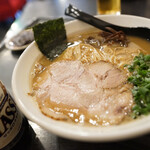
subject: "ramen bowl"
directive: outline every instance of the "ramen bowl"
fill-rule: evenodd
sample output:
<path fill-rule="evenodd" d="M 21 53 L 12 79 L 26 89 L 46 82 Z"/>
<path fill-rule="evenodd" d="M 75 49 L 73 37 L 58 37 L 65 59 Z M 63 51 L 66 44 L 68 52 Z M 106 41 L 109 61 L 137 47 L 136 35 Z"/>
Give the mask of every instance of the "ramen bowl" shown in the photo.
<path fill-rule="evenodd" d="M 142 135 L 150 131 L 150 115 L 144 116 L 129 122 L 123 124 L 110 126 L 105 127 L 101 126 L 96 127 L 92 126 L 85 126 L 77 124 L 70 123 L 62 121 L 58 121 L 45 116 L 41 112 L 36 101 L 27 93 L 31 92 L 31 78 L 30 80 L 31 71 L 35 62 L 38 58 L 42 56 L 42 55 L 37 46 L 35 42 L 32 42 L 21 55 L 14 69 L 12 79 L 12 88 L 16 104 L 26 117 L 51 133 L 61 137 L 82 141 L 97 142 L 104 142 L 121 140 L 138 136 Z M 118 25 L 131 27 L 144 26 L 150 28 L 150 20 L 145 18 L 127 15 L 113 16 L 108 15 L 104 16 L 96 16 L 106 21 Z M 67 35 L 82 31 L 86 29 L 90 29 L 92 27 L 87 24 L 80 21 L 75 20 L 65 24 Z"/>

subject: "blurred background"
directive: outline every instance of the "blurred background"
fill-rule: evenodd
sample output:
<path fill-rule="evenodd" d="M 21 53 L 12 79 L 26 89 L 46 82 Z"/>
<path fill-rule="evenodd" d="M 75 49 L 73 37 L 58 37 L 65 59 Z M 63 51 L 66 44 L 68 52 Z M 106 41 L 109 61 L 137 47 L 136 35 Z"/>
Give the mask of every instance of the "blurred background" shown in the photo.
<path fill-rule="evenodd" d="M 115 3 L 112 5 L 114 5 L 119 2 L 120 2 L 120 6 L 118 6 L 121 14 L 127 14 L 146 17 L 150 19 L 150 0 L 5 0 L 0 0 L 0 42 L 5 34 L 5 33 L 13 22 L 13 21 L 18 20 L 18 21 L 20 25 L 24 25 L 33 20 L 37 18 L 52 18 L 63 17 L 67 19 L 73 19 L 64 15 L 64 11 L 66 7 L 70 4 L 72 4 L 78 8 L 93 15 L 99 14 L 100 13 L 99 9 L 101 8 L 99 7 L 98 7 L 100 2 L 99 1 L 102 3 L 109 1 L 114 1 L 110 3 Z M 106 9 L 110 6 L 104 6 Z M 103 9 L 102 6 L 101 9 Z M 106 13 L 109 14 L 109 13 L 110 12 Z"/>
<path fill-rule="evenodd" d="M 6 32 L 9 28 L 12 23 L 17 20 L 19 25 L 20 26 L 24 26 L 28 23 L 35 19 L 40 18 L 51 18 L 63 17 L 67 20 L 72 19 L 64 15 L 64 11 L 66 7 L 70 4 L 72 4 L 78 8 L 93 15 L 99 14 L 100 13 L 99 9 L 106 9 L 111 6 L 103 6 L 106 8 L 102 8 L 99 4 L 99 3 L 103 3 L 109 1 L 114 1 L 110 3 L 115 3 L 112 5 L 114 5 L 119 2 L 120 3 L 118 7 L 119 10 L 121 14 L 127 14 L 146 17 L 150 19 L 150 0 L 4 0 L 0 0 L 0 41 L 2 40 Z M 110 10 L 106 13 L 109 14 Z"/>

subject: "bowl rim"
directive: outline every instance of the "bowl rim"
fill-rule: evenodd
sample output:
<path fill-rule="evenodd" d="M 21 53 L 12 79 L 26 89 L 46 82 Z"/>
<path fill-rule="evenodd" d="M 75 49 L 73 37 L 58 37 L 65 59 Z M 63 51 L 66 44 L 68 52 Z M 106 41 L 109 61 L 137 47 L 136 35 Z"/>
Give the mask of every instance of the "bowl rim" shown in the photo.
<path fill-rule="evenodd" d="M 120 126 L 103 127 L 88 127 L 65 123 L 66 122 L 57 123 L 59 122 L 50 118 L 46 117 L 43 116 L 43 119 L 48 118 L 45 120 L 49 120 L 46 122 L 42 121 L 36 116 L 36 112 L 35 114 L 31 114 L 28 110 L 28 108 L 21 99 L 21 98 L 18 92 L 18 83 L 17 74 L 20 68 L 19 69 L 20 65 L 25 58 L 29 53 L 29 51 L 30 51 L 35 48 L 38 49 L 36 45 L 35 41 L 29 45 L 21 55 L 16 64 L 12 75 L 12 90 L 15 102 L 23 114 L 30 120 L 36 123 L 41 126 L 41 127 L 54 134 L 65 138 L 82 141 L 95 142 L 107 142 L 121 140 L 129 138 L 132 138 L 136 136 L 142 135 L 148 132 L 150 132 L 150 116 L 145 117 L 135 121 L 134 123 L 130 124 L 129 123 L 122 126 L 118 125 Z M 120 16 L 112 15 L 103 15 L 99 16 L 99 15 L 95 17 L 99 17 L 103 19 L 112 17 L 113 18 L 119 17 L 135 19 L 135 18 L 141 20 L 150 22 L 150 19 L 145 18 L 136 16 L 128 15 L 118 15 Z M 65 26 L 71 26 L 72 24 L 79 23 L 83 24 L 82 22 L 77 20 L 74 20 L 69 22 L 65 23 Z M 47 122 L 51 123 L 53 125 L 48 126 Z M 135 126 L 138 122 L 139 126 L 135 128 Z M 39 51 L 37 55 L 41 54 Z M 97 130 L 98 132 L 99 133 L 95 134 Z M 127 130 L 122 130 L 125 128 Z M 120 132 L 115 132 L 118 131 Z"/>

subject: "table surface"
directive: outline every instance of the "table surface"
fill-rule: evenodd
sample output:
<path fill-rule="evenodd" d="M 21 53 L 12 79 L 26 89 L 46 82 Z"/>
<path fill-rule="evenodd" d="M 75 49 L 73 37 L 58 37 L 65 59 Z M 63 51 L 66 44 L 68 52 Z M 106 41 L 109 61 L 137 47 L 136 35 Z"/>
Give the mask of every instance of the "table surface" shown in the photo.
<path fill-rule="evenodd" d="M 146 149 L 150 149 L 150 134 L 149 134 L 129 140 L 112 142 L 108 143 L 91 143 L 75 141 L 70 140 L 59 137 L 48 132 L 36 124 L 30 121 L 29 122 L 34 131 L 36 136 L 31 141 L 28 149 L 31 150 L 76 150 L 80 149 L 84 150 L 84 149 L 88 150 L 103 149 L 107 150 L 108 149 L 126 149 L 130 150 L 130 149 L 134 150 Z M 70 3 L 80 9 L 93 15 L 97 14 L 96 5 L 96 0 L 68 0 L 70 1 L 64 0 L 49 0 L 45 1 L 35 0 L 30 0 L 25 6 L 21 17 L 26 21 L 30 20 L 34 17 L 47 17 L 54 18 L 63 17 L 67 20 L 72 19 L 64 15 L 64 10 L 69 4 Z M 4 83 L 6 87 L 12 95 L 11 84 L 12 72 L 17 61 L 23 51 L 10 51 L 9 49 L 3 48 L 1 49 L 0 50 L 0 80 Z M 122 0 L 121 9 L 121 13 L 123 14 L 127 14 L 145 17 L 150 18 L 150 0 Z M 0 41 L 3 38 L 9 26 L 9 25 L 2 23 L 0 23 Z"/>

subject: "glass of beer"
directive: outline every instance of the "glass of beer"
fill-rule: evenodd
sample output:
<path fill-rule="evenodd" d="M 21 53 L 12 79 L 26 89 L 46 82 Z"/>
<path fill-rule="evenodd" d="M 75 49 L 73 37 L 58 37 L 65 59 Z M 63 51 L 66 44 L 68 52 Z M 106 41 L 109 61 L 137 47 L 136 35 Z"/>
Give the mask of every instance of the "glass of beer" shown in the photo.
<path fill-rule="evenodd" d="M 121 0 L 97 0 L 97 6 L 98 14 L 114 14 L 119 15 L 121 11 Z"/>

